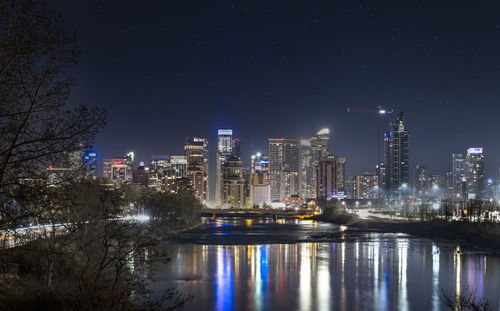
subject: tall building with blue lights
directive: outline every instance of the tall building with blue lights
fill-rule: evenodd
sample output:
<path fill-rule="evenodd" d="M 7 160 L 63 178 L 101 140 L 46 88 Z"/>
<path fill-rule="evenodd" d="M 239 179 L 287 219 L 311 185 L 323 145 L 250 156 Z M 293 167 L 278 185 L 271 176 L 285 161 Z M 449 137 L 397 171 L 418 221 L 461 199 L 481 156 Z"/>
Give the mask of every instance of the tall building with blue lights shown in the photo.
<path fill-rule="evenodd" d="M 409 194 L 409 134 L 404 121 L 404 113 L 400 112 L 396 122 L 390 122 L 389 127 L 389 132 L 384 134 L 384 153 L 385 179 L 386 177 L 385 187 L 386 193 L 391 197 L 405 196 Z"/>
<path fill-rule="evenodd" d="M 216 157 L 216 177 L 215 200 L 215 204 L 221 205 L 223 202 L 222 193 L 223 195 L 223 177 L 223 167 L 224 163 L 227 159 L 233 155 L 234 148 L 233 131 L 232 129 L 219 129 L 217 135 L 218 133 L 218 139 Z"/>

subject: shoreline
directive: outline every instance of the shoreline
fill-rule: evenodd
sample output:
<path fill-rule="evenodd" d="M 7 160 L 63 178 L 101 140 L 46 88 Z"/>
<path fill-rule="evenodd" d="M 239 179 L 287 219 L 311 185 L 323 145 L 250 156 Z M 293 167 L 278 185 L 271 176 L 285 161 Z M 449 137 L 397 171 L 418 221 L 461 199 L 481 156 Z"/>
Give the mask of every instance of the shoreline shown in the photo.
<path fill-rule="evenodd" d="M 500 254 L 500 224 L 484 222 L 480 223 L 462 222 L 440 220 L 418 221 L 393 220 L 373 219 L 362 220 L 357 218 L 349 217 L 351 215 L 341 215 L 333 219 L 328 219 L 320 215 L 306 219 L 346 226 L 345 232 L 358 233 L 398 233 L 409 234 L 414 236 L 427 238 L 438 241 L 443 241 L 456 243 L 462 246 L 470 247 L 484 251 Z M 238 244 L 262 244 L 314 242 L 338 241 L 339 235 L 339 231 L 332 231 L 326 236 L 310 235 L 307 240 L 285 241 L 277 239 L 268 238 L 261 240 L 246 241 Z M 186 233 L 199 227 L 199 224 L 176 232 L 170 235 L 170 239 L 179 241 L 178 237 Z M 232 215 L 222 217 L 235 218 L 246 218 Z M 234 244 L 235 240 L 230 242 L 221 244 Z M 223 241 L 219 241 L 213 244 L 218 245 Z M 264 216 L 263 218 L 273 218 Z"/>
<path fill-rule="evenodd" d="M 379 219 L 359 220 L 359 219 L 347 224 L 340 221 L 326 219 L 322 217 L 315 217 L 315 220 L 346 226 L 348 231 L 355 232 L 399 233 L 409 234 L 440 241 L 452 241 L 458 244 L 496 253 L 500 253 L 500 224 L 492 223 L 476 223 L 449 221 L 443 220 L 415 221 L 392 220 L 388 221 Z"/>

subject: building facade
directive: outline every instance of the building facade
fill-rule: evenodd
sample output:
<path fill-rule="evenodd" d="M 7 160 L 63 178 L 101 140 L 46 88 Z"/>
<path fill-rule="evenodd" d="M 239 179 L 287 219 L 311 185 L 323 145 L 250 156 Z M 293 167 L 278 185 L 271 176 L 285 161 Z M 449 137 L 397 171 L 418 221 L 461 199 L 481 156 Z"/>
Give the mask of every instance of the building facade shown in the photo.
<path fill-rule="evenodd" d="M 421 165 L 417 165 L 415 170 L 414 185 L 415 197 L 418 199 L 422 199 L 428 196 L 429 194 L 428 190 L 429 190 L 427 173 L 426 171 L 426 167 Z"/>
<path fill-rule="evenodd" d="M 104 159 L 103 162 L 103 178 L 114 183 L 131 183 L 133 178 L 133 153 L 129 153 L 124 157 L 119 157 Z"/>
<path fill-rule="evenodd" d="M 299 190 L 300 182 L 299 178 L 300 170 L 300 144 L 299 140 L 293 139 L 278 138 L 272 139 L 268 139 L 269 149 L 269 169 L 271 193 L 271 201 L 279 201 L 284 198 L 299 194 Z"/>
<path fill-rule="evenodd" d="M 315 135 L 308 139 L 303 139 L 300 141 L 301 153 L 301 162 L 300 195 L 303 197 L 312 199 L 317 197 L 318 181 L 318 168 L 320 161 L 330 155 L 329 150 L 330 133 L 329 129 L 326 128 L 319 131 Z"/>
<path fill-rule="evenodd" d="M 218 135 L 218 140 L 216 156 L 216 178 L 215 199 L 215 203 L 221 205 L 224 201 L 222 196 L 223 192 L 223 167 L 224 163 L 227 159 L 233 155 L 233 147 L 234 142 L 233 137 L 233 129 L 219 129 L 217 133 Z"/>
<path fill-rule="evenodd" d="M 356 175 L 352 178 L 351 185 L 351 192 L 352 190 L 351 197 L 353 199 L 378 199 L 378 176 L 373 173 L 367 172 L 360 174 Z"/>
<path fill-rule="evenodd" d="M 178 178 L 182 177 L 186 177 L 187 172 L 188 162 L 187 157 L 182 155 L 174 155 L 170 156 L 170 166 L 175 172 L 175 177 Z"/>
<path fill-rule="evenodd" d="M 452 154 L 452 168 L 453 190 L 452 197 L 459 200 L 467 198 L 466 191 L 466 166 L 465 159 L 463 154 Z"/>
<path fill-rule="evenodd" d="M 246 206 L 245 185 L 243 176 L 243 172 L 242 161 L 237 157 L 233 156 L 229 156 L 222 164 L 222 181 L 221 202 L 222 206 L 226 207 L 237 208 L 243 208 Z"/>
<path fill-rule="evenodd" d="M 209 160 L 208 139 L 195 137 L 187 137 L 185 141 L 184 150 L 188 165 L 187 169 L 186 176 L 193 179 L 193 186 L 196 190 L 196 194 L 200 201 L 208 201 L 209 197 L 209 187 L 208 183 L 209 177 L 209 166 L 208 168 Z M 200 184 L 199 175 L 201 167 L 202 171 L 202 184 Z"/>
<path fill-rule="evenodd" d="M 269 179 L 269 174 L 265 171 L 260 170 L 255 172 L 251 173 L 250 178 L 250 185 L 249 206 L 253 207 L 257 206 L 262 207 L 265 205 L 269 205 L 271 201 L 271 197 Z"/>
<path fill-rule="evenodd" d="M 485 178 L 484 159 L 483 148 L 469 148 L 467 152 L 466 161 L 466 175 L 467 199 L 483 199 L 485 196 L 486 182 Z"/>
<path fill-rule="evenodd" d="M 330 156 L 321 159 L 318 164 L 316 171 L 316 194 L 318 198 L 324 197 L 330 199 L 338 195 L 338 170 L 337 161 L 334 156 Z"/>
<path fill-rule="evenodd" d="M 390 122 L 389 127 L 389 132 L 384 134 L 385 172 L 385 176 L 386 180 L 385 185 L 386 194 L 390 197 L 406 196 L 409 184 L 409 134 L 404 121 L 404 113 L 400 112 L 396 122 Z"/>

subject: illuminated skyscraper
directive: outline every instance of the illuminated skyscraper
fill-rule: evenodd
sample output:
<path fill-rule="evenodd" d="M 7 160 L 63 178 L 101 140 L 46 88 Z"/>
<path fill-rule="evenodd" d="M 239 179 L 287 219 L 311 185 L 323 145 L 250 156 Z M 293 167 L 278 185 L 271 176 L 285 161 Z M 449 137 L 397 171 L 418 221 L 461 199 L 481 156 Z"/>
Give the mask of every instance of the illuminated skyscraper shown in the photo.
<path fill-rule="evenodd" d="M 428 191 L 429 189 L 428 183 L 428 179 L 425 166 L 419 165 L 417 165 L 415 171 L 414 185 L 415 195 L 417 199 L 422 199 L 429 195 Z"/>
<path fill-rule="evenodd" d="M 178 155 L 174 155 L 170 156 L 170 166 L 174 171 L 175 169 L 175 177 L 178 178 L 182 177 L 186 177 L 187 169 L 188 165 L 188 161 L 186 156 Z"/>
<path fill-rule="evenodd" d="M 222 198 L 223 184 L 223 173 L 222 169 L 223 165 L 227 158 L 232 156 L 234 143 L 233 138 L 233 129 L 218 129 L 218 140 L 216 156 L 216 179 L 215 200 L 216 204 L 222 204 L 223 202 Z"/>
<path fill-rule="evenodd" d="M 448 198 L 452 198 L 453 196 L 453 189 L 454 185 L 453 178 L 453 173 L 452 171 L 448 171 L 447 173 L 446 171 L 446 195 Z"/>
<path fill-rule="evenodd" d="M 353 199 L 378 199 L 378 193 L 377 189 L 378 185 L 378 178 L 376 174 L 368 172 L 360 174 L 354 176 L 351 181 L 351 187 L 352 193 L 351 195 Z"/>
<path fill-rule="evenodd" d="M 270 199 L 269 170 L 269 161 L 268 157 L 264 156 L 259 152 L 251 156 L 251 162 L 249 183 L 248 204 L 249 207 L 261 206 L 261 207 L 265 204 L 270 204 Z"/>
<path fill-rule="evenodd" d="M 204 201 L 206 197 L 207 191 L 205 187 L 207 186 L 205 175 L 205 170 L 203 165 L 196 162 L 191 163 L 193 164 L 188 164 L 187 168 L 186 177 L 190 180 L 196 195 L 200 201 Z"/>
<path fill-rule="evenodd" d="M 452 171 L 453 177 L 452 175 L 453 183 L 453 198 L 461 200 L 466 199 L 466 169 L 465 160 L 463 154 L 452 154 Z"/>
<path fill-rule="evenodd" d="M 328 155 L 329 152 L 328 147 L 329 142 L 330 138 L 329 136 L 330 132 L 329 129 L 322 129 L 321 131 L 317 132 L 317 134 L 310 139 L 311 149 L 311 155 L 313 163 L 313 165 L 319 163 L 320 160 Z"/>
<path fill-rule="evenodd" d="M 133 182 L 134 184 L 138 184 L 147 187 L 148 185 L 148 176 L 149 178 L 148 172 L 148 167 L 145 166 L 143 162 L 140 162 L 139 166 L 138 167 L 133 173 Z"/>
<path fill-rule="evenodd" d="M 237 157 L 229 155 L 222 164 L 222 180 L 221 201 L 221 205 L 234 208 L 243 208 L 246 206 L 245 185 L 243 177 L 243 172 L 242 161 Z"/>
<path fill-rule="evenodd" d="M 317 188 L 316 193 L 318 198 L 324 197 L 328 199 L 338 195 L 338 180 L 337 182 L 338 174 L 337 159 L 333 156 L 328 156 L 320 160 L 316 170 L 317 182 L 316 181 Z"/>
<path fill-rule="evenodd" d="M 485 194 L 486 183 L 485 178 L 484 163 L 484 159 L 483 148 L 469 148 L 467 152 L 466 161 L 466 171 L 467 189 L 468 199 L 483 199 Z"/>
<path fill-rule="evenodd" d="M 240 157 L 241 159 L 240 150 L 240 139 L 237 138 L 233 140 L 233 144 L 232 153 L 233 156 Z"/>
<path fill-rule="evenodd" d="M 326 128 L 321 130 L 314 136 L 309 139 L 305 139 L 301 140 L 301 173 L 300 188 L 301 190 L 300 195 L 306 198 L 316 198 L 317 196 L 318 183 L 317 170 L 320 160 L 327 157 L 329 154 L 328 146 L 330 138 L 330 130 Z"/>
<path fill-rule="evenodd" d="M 259 152 L 251 156 L 251 164 L 250 173 L 254 173 L 258 171 L 261 171 L 268 172 L 269 168 L 269 161 L 268 157 L 264 156 Z"/>
<path fill-rule="evenodd" d="M 252 173 L 250 177 L 250 183 L 249 206 L 251 207 L 258 206 L 262 207 L 265 204 L 270 204 L 271 200 L 270 195 L 269 174 L 265 171 L 257 171 Z"/>
<path fill-rule="evenodd" d="M 271 192 L 271 200 L 281 200 L 284 198 L 299 194 L 300 155 L 300 144 L 299 140 L 293 139 L 278 138 L 274 139 L 268 139 L 269 147 L 269 169 Z"/>
<path fill-rule="evenodd" d="M 379 189 L 387 189 L 386 184 L 387 180 L 386 175 L 386 166 L 384 162 L 380 162 L 379 165 L 376 166 L 376 174 L 378 178 L 378 185 Z M 383 196 L 382 192 L 380 195 Z"/>
<path fill-rule="evenodd" d="M 83 157 L 83 161 L 85 165 L 86 173 L 86 177 L 95 178 L 97 177 L 97 152 L 96 152 L 92 150 L 87 150 L 89 151 L 86 151 Z"/>
<path fill-rule="evenodd" d="M 314 177 L 316 173 L 315 169 L 312 165 L 311 148 L 311 144 L 310 139 L 301 139 L 300 142 L 301 165 L 300 180 L 300 195 L 305 198 L 316 198 L 316 185 L 314 182 Z"/>
<path fill-rule="evenodd" d="M 390 196 L 396 197 L 400 195 L 407 195 L 409 183 L 409 134 L 404 121 L 404 113 L 400 112 L 396 122 L 390 122 L 389 127 L 389 132 L 384 134 L 385 154 L 385 167 L 386 181 L 385 185 L 387 193 Z"/>
<path fill-rule="evenodd" d="M 218 132 L 218 145 L 217 152 L 223 154 L 232 154 L 233 150 L 233 130 L 231 129 L 219 129 Z"/>
<path fill-rule="evenodd" d="M 151 164 L 149 165 L 148 180 L 148 185 L 149 189 L 157 191 L 165 191 L 166 186 L 168 183 L 168 178 L 175 179 L 175 174 L 170 165 L 170 156 L 166 155 L 151 155 Z"/>
<path fill-rule="evenodd" d="M 133 175 L 133 171 L 135 154 L 132 150 L 131 152 L 128 152 L 125 157 L 126 171 L 126 181 L 130 183 L 131 182 L 132 182 Z"/>
<path fill-rule="evenodd" d="M 336 157 L 337 165 L 337 187 L 339 198 L 344 197 L 345 197 L 346 193 L 346 158 L 344 157 Z"/>
<path fill-rule="evenodd" d="M 132 159 L 129 155 L 125 157 L 118 157 L 106 159 L 103 160 L 103 177 L 106 179 L 115 183 L 121 183 L 132 182 Z"/>
<path fill-rule="evenodd" d="M 193 186 L 199 199 L 202 201 L 207 201 L 209 192 L 208 185 L 208 139 L 195 137 L 187 137 L 185 143 L 184 149 L 188 164 L 186 176 L 189 178 L 194 178 L 193 182 Z M 200 168 L 202 175 L 200 178 Z"/>

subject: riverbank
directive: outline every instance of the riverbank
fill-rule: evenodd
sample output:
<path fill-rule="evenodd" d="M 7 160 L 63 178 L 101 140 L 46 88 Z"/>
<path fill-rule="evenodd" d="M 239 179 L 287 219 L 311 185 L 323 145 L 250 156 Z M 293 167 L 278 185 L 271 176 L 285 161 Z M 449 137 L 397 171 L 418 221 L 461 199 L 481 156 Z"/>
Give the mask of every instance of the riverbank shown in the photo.
<path fill-rule="evenodd" d="M 348 226 L 347 231 L 366 232 L 397 233 L 404 233 L 436 239 L 441 239 L 452 240 L 462 244 L 466 244 L 473 247 L 490 249 L 496 252 L 500 252 L 500 224 L 494 223 L 480 223 L 462 222 L 441 220 L 421 221 L 385 220 L 367 220 L 355 218 L 347 216 L 340 216 L 335 219 L 327 219 L 320 216 L 314 218 L 317 220 Z"/>

